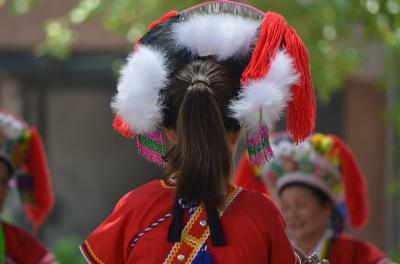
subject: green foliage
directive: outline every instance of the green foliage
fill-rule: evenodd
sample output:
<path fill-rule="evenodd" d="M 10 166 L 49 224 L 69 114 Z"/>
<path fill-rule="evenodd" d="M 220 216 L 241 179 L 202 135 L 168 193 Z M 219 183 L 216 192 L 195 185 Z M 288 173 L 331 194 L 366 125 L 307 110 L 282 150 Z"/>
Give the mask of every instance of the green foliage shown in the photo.
<path fill-rule="evenodd" d="M 321 99 L 327 100 L 331 94 L 342 87 L 344 82 L 357 68 L 364 60 L 362 50 L 373 40 L 377 38 L 383 39 L 387 47 L 399 49 L 400 45 L 400 0 L 269 0 L 249 0 L 248 3 L 256 6 L 260 9 L 280 12 L 287 18 L 289 22 L 300 34 L 309 50 L 314 83 Z M 168 0 L 81 0 L 70 10 L 66 10 L 65 16 L 48 21 L 45 26 L 47 38 L 36 50 L 39 54 L 47 53 L 59 58 L 65 58 L 70 52 L 70 48 L 79 38 L 75 30 L 78 25 L 84 23 L 94 17 L 100 17 L 106 29 L 126 36 L 127 40 L 132 43 L 143 34 L 150 23 L 160 17 L 169 10 L 182 10 L 202 1 L 190 0 L 186 1 Z M 13 11 L 18 14 L 24 13 L 40 0 L 8 0 Z"/>
<path fill-rule="evenodd" d="M 400 35 L 395 38 L 395 32 L 400 29 L 399 9 L 400 1 L 350 0 L 303 0 L 293 1 L 289 0 L 281 1 L 264 1 L 260 0 L 253 2 L 270 10 L 278 11 L 285 15 L 291 25 L 295 27 L 303 39 L 310 52 L 313 79 L 321 99 L 328 99 L 330 94 L 343 86 L 343 82 L 364 62 L 363 51 L 376 38 L 383 39 L 388 46 L 390 38 L 392 46 L 400 48 Z M 391 9 L 385 7 L 389 2 Z M 388 23 L 381 23 L 384 19 Z"/>
<path fill-rule="evenodd" d="M 39 44 L 35 49 L 35 54 L 42 55 L 48 53 L 60 59 L 66 58 L 70 53 L 72 44 L 78 40 L 78 34 L 70 29 L 67 24 L 63 19 L 48 21 L 44 26 L 47 38 L 45 42 Z"/>
<path fill-rule="evenodd" d="M 80 253 L 78 249 L 79 246 L 82 240 L 78 237 L 70 237 L 68 238 L 60 239 L 56 244 L 54 249 L 54 253 L 58 262 L 61 264 L 82 264 L 86 263 L 83 257 Z"/>
<path fill-rule="evenodd" d="M 397 252 L 394 254 L 393 261 L 395 263 L 400 263 L 400 247 Z"/>
<path fill-rule="evenodd" d="M 391 182 L 390 182 L 387 188 L 389 196 L 394 198 L 395 197 L 399 195 L 400 195 L 400 180 L 395 180 Z"/>
<path fill-rule="evenodd" d="M 39 0 L 11 0 L 10 3 L 11 10 L 16 14 L 24 14 L 28 12 L 31 8 L 39 2 Z M 7 1 L 5 0 L 0 1 L 0 6 L 1 4 L 1 3 L 5 3 Z"/>

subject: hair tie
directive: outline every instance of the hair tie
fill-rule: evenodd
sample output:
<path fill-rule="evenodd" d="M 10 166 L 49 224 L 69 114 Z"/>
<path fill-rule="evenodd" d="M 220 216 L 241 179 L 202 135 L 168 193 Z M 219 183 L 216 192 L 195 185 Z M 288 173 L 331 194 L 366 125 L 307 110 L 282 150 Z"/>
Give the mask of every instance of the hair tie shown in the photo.
<path fill-rule="evenodd" d="M 207 86 L 210 86 L 210 80 L 205 76 L 195 76 L 192 80 L 190 86 L 191 87 L 198 83 L 203 83 Z"/>
<path fill-rule="evenodd" d="M 210 83 L 206 81 L 202 80 L 196 80 L 192 82 L 190 86 L 192 87 L 193 86 L 198 83 L 203 83 L 207 86 L 210 86 Z"/>

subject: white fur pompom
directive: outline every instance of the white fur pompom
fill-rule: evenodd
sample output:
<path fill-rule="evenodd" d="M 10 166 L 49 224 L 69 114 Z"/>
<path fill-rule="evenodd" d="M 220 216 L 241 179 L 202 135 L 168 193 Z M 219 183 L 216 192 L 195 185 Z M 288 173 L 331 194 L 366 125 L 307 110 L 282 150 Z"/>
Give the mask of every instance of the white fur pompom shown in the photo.
<path fill-rule="evenodd" d="M 121 76 L 117 87 L 118 91 L 112 103 L 113 110 L 126 121 L 131 129 L 137 133 L 145 133 L 156 129 L 161 125 L 162 119 L 162 107 L 160 103 L 159 94 L 160 90 L 168 85 L 168 78 L 169 70 L 166 61 L 166 56 L 163 51 L 147 46 L 141 45 L 128 57 L 127 62 L 120 72 Z"/>
<path fill-rule="evenodd" d="M 251 133 L 257 130 L 259 125 L 259 109 L 262 108 L 263 114 L 263 121 L 268 127 L 272 127 L 275 122 L 279 119 L 288 102 L 291 98 L 291 87 L 299 81 L 299 76 L 294 67 L 292 59 L 286 51 L 280 50 L 277 53 L 266 76 L 259 80 L 250 81 L 246 86 L 242 87 L 239 99 L 231 102 L 230 110 L 232 111 L 232 116 L 240 120 L 241 124 Z"/>
<path fill-rule="evenodd" d="M 239 57 L 245 55 L 249 52 L 251 46 L 257 39 L 257 30 L 262 22 L 244 17 L 225 14 L 198 14 L 185 21 L 176 24 L 173 29 L 174 35 L 178 48 L 184 48 L 191 51 L 195 56 L 205 56 L 212 55 L 216 56 L 217 60 L 224 60 L 231 57 Z"/>
<path fill-rule="evenodd" d="M 25 124 L 12 115 L 4 112 L 0 111 L 0 134 L 3 133 L 7 140 L 8 139 L 16 139 L 22 136 L 24 132 L 28 129 L 26 124 Z"/>

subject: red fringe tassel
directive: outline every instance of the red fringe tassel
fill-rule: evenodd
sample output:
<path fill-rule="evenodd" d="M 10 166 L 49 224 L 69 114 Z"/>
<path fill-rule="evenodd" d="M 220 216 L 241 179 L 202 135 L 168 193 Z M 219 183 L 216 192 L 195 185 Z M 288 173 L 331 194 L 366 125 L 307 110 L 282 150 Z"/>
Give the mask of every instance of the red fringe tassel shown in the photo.
<path fill-rule="evenodd" d="M 281 46 L 284 35 L 287 28 L 287 23 L 284 17 L 278 14 L 273 12 L 268 12 L 265 16 L 255 49 L 254 49 L 252 57 L 242 76 L 241 83 L 246 84 L 252 80 L 257 80 L 262 78 L 266 75 L 269 70 L 271 62 L 276 53 Z"/>
<path fill-rule="evenodd" d="M 250 80 L 257 80 L 265 77 L 268 73 L 272 61 L 277 51 L 281 48 L 285 48 L 293 59 L 296 69 L 301 76 L 301 80 L 299 84 L 291 88 L 292 98 L 288 105 L 288 117 L 287 121 L 289 130 L 293 136 L 296 143 L 307 138 L 313 132 L 315 125 L 316 101 L 309 66 L 308 53 L 303 43 L 294 29 L 288 26 L 284 17 L 276 13 L 268 12 L 265 16 L 256 46 L 249 64 L 243 73 L 241 81 L 243 85 L 247 84 Z"/>
<path fill-rule="evenodd" d="M 301 75 L 300 83 L 292 88 L 292 100 L 289 102 L 287 116 L 288 129 L 293 136 L 296 143 L 305 139 L 313 132 L 315 125 L 316 105 L 316 101 L 309 65 L 309 58 L 307 50 L 302 41 L 293 28 L 288 28 L 285 34 L 285 45 L 288 52 L 294 59 L 296 69 Z"/>

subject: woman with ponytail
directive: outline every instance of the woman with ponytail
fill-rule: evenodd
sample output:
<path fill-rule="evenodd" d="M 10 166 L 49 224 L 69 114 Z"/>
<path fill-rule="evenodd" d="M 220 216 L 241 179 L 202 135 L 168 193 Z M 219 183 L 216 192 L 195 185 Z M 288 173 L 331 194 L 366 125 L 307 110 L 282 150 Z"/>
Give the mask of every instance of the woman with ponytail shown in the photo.
<path fill-rule="evenodd" d="M 369 213 L 366 183 L 364 176 L 356 160 L 347 145 L 335 135 L 314 134 L 306 141 L 296 146 L 292 137 L 284 133 L 276 133 L 271 138 L 271 143 L 276 157 L 260 172 L 257 178 L 248 164 L 248 158 L 244 156 L 235 179 L 236 183 L 245 188 L 265 183 L 271 196 L 275 198 L 279 205 L 287 224 L 287 232 L 294 245 L 304 252 L 306 256 L 317 254 L 322 258 L 329 260 L 330 264 L 387 264 L 391 263 L 378 248 L 368 242 L 357 239 L 344 233 L 345 227 L 349 225 L 353 228 L 362 228 L 367 222 Z"/>
<path fill-rule="evenodd" d="M 295 105 L 296 111 L 292 116 L 290 124 L 291 131 L 300 141 L 311 132 L 314 125 L 315 101 L 312 85 L 309 78 L 307 53 L 300 39 L 281 16 L 275 13 L 265 14 L 251 6 L 229 1 L 212 1 L 190 8 L 180 13 L 172 11 L 151 25 L 148 32 L 136 43 L 134 50 L 121 72 L 117 93 L 112 105 L 116 113 L 114 127 L 123 135 L 137 139 L 139 153 L 149 160 L 166 168 L 166 177 L 146 184 L 125 195 L 118 203 L 114 211 L 88 238 L 81 246 L 81 251 L 89 263 L 292 263 L 299 261 L 285 233 L 285 224 L 279 210 L 269 198 L 257 192 L 243 190 L 232 183 L 233 159 L 242 129 L 246 134 L 250 155 L 254 164 L 264 164 L 272 155 L 268 139 L 268 129 L 288 104 Z M 270 45 L 265 44 L 275 27 L 280 27 Z"/>

